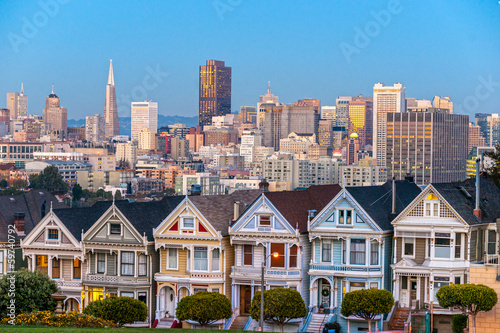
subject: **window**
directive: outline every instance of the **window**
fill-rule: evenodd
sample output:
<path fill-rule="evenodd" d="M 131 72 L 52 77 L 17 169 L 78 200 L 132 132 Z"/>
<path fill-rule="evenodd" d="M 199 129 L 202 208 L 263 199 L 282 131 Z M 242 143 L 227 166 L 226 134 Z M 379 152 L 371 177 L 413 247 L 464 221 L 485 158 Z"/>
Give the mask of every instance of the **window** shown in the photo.
<path fill-rule="evenodd" d="M 186 229 L 194 229 L 194 218 L 184 218 L 182 219 L 183 223 L 183 228 Z"/>
<path fill-rule="evenodd" d="M 345 219 L 344 218 L 344 211 L 339 210 L 338 212 L 339 216 L 339 224 L 344 224 Z"/>
<path fill-rule="evenodd" d="M 413 257 L 414 255 L 414 248 L 415 238 L 411 237 L 405 237 L 404 240 L 403 256 L 409 256 Z"/>
<path fill-rule="evenodd" d="M 435 257 L 438 258 L 450 258 L 450 234 L 448 233 L 436 233 L 436 237 L 441 237 L 435 239 Z"/>
<path fill-rule="evenodd" d="M 290 268 L 296 268 L 297 266 L 297 247 L 298 246 L 294 245 L 290 248 L 289 260 L 289 264 Z"/>
<path fill-rule="evenodd" d="M 134 252 L 122 252 L 121 255 L 121 275 L 126 276 L 132 276 L 134 275 L 135 257 Z"/>
<path fill-rule="evenodd" d="M 139 255 L 138 258 L 138 275 L 141 276 L 146 276 L 147 274 L 147 256 L 145 255 Z"/>
<path fill-rule="evenodd" d="M 364 265 L 366 261 L 365 259 L 366 253 L 365 243 L 365 239 L 351 239 L 351 247 L 350 251 L 351 251 L 350 263 L 353 264 Z"/>
<path fill-rule="evenodd" d="M 134 292 L 121 292 L 120 296 L 121 295 L 123 297 L 129 297 L 134 298 Z"/>
<path fill-rule="evenodd" d="M 194 270 L 197 271 L 208 271 L 208 262 L 207 251 L 207 247 L 194 247 Z"/>
<path fill-rule="evenodd" d="M 53 259 L 52 262 L 52 278 L 60 278 L 60 260 L 58 259 Z"/>
<path fill-rule="evenodd" d="M 348 211 L 344 211 L 346 218 L 346 224 L 352 224 L 352 211 L 350 210 L 346 210 Z"/>
<path fill-rule="evenodd" d="M 48 232 L 48 239 L 55 240 L 59 239 L 58 238 L 58 230 L 56 229 L 49 229 Z"/>
<path fill-rule="evenodd" d="M 48 274 L 48 257 L 46 256 L 38 256 L 37 254 L 36 259 L 36 271 L 39 271 L 44 274 Z"/>
<path fill-rule="evenodd" d="M 346 240 L 342 239 L 341 241 L 342 251 L 342 264 L 346 264 Z"/>
<path fill-rule="evenodd" d="M 488 230 L 488 237 L 487 250 L 487 254 L 496 254 L 496 232 L 493 230 Z"/>
<path fill-rule="evenodd" d="M 121 224 L 117 223 L 113 223 L 111 224 L 110 225 L 110 234 L 113 235 L 121 235 Z"/>
<path fill-rule="evenodd" d="M 105 262 L 106 264 L 105 255 L 106 257 L 105 253 L 97 253 L 97 273 L 100 274 L 104 274 L 105 272 Z"/>
<path fill-rule="evenodd" d="M 244 261 L 244 265 L 251 266 L 253 265 L 253 246 L 251 245 L 244 245 L 243 248 L 243 252 L 244 252 L 243 256 Z"/>
<path fill-rule="evenodd" d="M 370 264 L 373 265 L 378 265 L 379 263 L 379 255 L 378 242 L 376 241 L 372 241 L 371 244 L 371 251 Z"/>
<path fill-rule="evenodd" d="M 220 293 L 220 289 L 218 288 L 214 288 L 213 287 L 212 292 Z"/>
<path fill-rule="evenodd" d="M 276 258 L 273 256 L 269 257 L 271 258 L 271 267 L 285 267 L 285 244 L 275 243 L 271 243 L 271 254 L 276 252 L 280 255 Z"/>
<path fill-rule="evenodd" d="M 147 304 L 147 293 L 145 292 L 139 292 L 138 295 L 138 300 L 146 304 Z"/>
<path fill-rule="evenodd" d="M 439 202 L 437 198 L 434 194 L 430 194 L 426 197 L 425 208 L 425 216 L 428 217 L 438 217 L 439 215 Z"/>
<path fill-rule="evenodd" d="M 260 215 L 259 218 L 259 225 L 262 226 L 271 226 L 271 216 L 267 215 Z"/>
<path fill-rule="evenodd" d="M 460 276 L 456 276 L 454 279 L 455 282 L 453 283 L 457 284 L 461 284 L 461 277 Z"/>
<path fill-rule="evenodd" d="M 332 252 L 331 244 L 330 240 L 323 240 L 322 243 L 322 262 L 331 262 Z"/>
<path fill-rule="evenodd" d="M 80 259 L 76 258 L 75 258 L 73 262 L 73 279 L 81 279 L 81 263 Z"/>
<path fill-rule="evenodd" d="M 195 294 L 201 291 L 207 291 L 207 288 L 193 288 L 193 290 L 194 294 Z"/>
<path fill-rule="evenodd" d="M 178 255 L 178 249 L 174 248 L 168 248 L 168 252 L 167 269 L 177 269 L 178 267 L 178 263 L 177 259 Z"/>
<path fill-rule="evenodd" d="M 365 283 L 363 282 L 351 282 L 350 285 L 350 289 L 351 293 L 353 291 L 365 289 Z"/>
<path fill-rule="evenodd" d="M 462 233 L 456 233 L 455 236 L 455 258 L 457 259 L 461 258 L 461 253 L 462 237 Z"/>
<path fill-rule="evenodd" d="M 212 252 L 212 271 L 219 271 L 220 269 L 220 250 L 218 249 L 214 249 Z"/>
<path fill-rule="evenodd" d="M 370 289 L 378 289 L 378 283 L 376 282 L 370 282 Z"/>

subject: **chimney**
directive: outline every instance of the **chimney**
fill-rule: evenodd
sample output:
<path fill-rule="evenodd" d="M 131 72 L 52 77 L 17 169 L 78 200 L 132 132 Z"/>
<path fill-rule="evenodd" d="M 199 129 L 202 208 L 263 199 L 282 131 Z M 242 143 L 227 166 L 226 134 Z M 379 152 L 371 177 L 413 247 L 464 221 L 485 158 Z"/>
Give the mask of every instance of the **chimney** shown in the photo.
<path fill-rule="evenodd" d="M 14 225 L 16 229 L 18 235 L 23 236 L 25 235 L 25 231 L 24 229 L 25 223 L 24 219 L 25 217 L 25 213 L 19 212 L 21 213 L 14 213 Z"/>
<path fill-rule="evenodd" d="M 476 206 L 474 210 L 473 209 L 473 213 L 480 221 L 482 218 L 482 213 L 480 207 L 480 168 L 479 170 L 481 158 L 477 158 L 476 161 Z"/>
<path fill-rule="evenodd" d="M 396 188 L 395 177 L 393 177 L 392 180 L 392 214 L 396 214 Z"/>
<path fill-rule="evenodd" d="M 236 221 L 239 217 L 239 204 L 241 204 L 237 201 L 235 202 L 234 203 L 234 219 L 232 220 Z"/>

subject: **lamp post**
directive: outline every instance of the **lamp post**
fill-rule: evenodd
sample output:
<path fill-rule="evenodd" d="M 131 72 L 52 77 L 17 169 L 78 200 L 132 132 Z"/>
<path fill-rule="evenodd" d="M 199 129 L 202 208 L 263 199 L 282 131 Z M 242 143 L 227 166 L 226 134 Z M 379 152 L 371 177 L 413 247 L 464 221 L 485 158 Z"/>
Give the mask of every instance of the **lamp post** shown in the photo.
<path fill-rule="evenodd" d="M 279 257 L 279 253 L 278 252 L 274 252 L 266 256 L 262 263 L 261 270 L 261 296 L 260 317 L 260 331 L 263 332 L 264 330 L 263 323 L 264 325 L 264 318 L 263 320 L 264 314 L 264 290 L 265 286 L 264 279 L 266 262 L 268 258 L 272 255 L 275 259 Z"/>

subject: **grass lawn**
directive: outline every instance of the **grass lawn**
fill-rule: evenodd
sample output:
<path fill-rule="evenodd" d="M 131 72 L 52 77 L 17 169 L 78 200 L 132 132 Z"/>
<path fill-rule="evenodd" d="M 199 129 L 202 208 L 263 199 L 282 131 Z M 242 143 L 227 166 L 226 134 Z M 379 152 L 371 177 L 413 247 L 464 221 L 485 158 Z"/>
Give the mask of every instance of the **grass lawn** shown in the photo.
<path fill-rule="evenodd" d="M 223 332 L 234 333 L 243 333 L 243 331 L 232 331 L 212 330 L 208 329 L 204 330 L 182 329 L 162 329 L 139 328 L 113 328 L 109 329 L 95 328 L 74 328 L 34 326 L 22 326 L 0 325 L 0 333 L 11 333 L 15 332 L 26 333 L 46 333 L 44 332 L 51 333 L 61 332 L 66 333 L 83 333 L 90 332 L 88 333 L 105 332 L 115 332 L 122 331 L 125 333 L 134 333 L 155 332 L 168 331 L 170 333 L 213 333 L 217 332 L 219 333 Z"/>

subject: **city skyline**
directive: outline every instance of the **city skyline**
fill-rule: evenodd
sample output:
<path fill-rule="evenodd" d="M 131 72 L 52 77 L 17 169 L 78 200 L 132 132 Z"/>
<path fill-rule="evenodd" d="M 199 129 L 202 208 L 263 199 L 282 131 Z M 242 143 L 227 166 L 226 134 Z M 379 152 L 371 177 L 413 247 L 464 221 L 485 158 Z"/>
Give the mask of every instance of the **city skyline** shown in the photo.
<path fill-rule="evenodd" d="M 25 94 L 29 96 L 29 113 L 40 114 L 52 82 L 68 110 L 68 119 L 79 119 L 102 112 L 108 62 L 111 58 L 115 62 L 116 90 L 119 116 L 130 116 L 130 102 L 151 99 L 160 103 L 159 114 L 195 116 L 198 112 L 198 68 L 208 59 L 223 60 L 232 67 L 232 113 L 247 105 L 254 106 L 265 92 L 267 82 L 271 80 L 275 94 L 286 104 L 308 97 L 321 100 L 321 105 L 335 105 L 336 96 L 371 95 L 373 85 L 379 81 L 389 86 L 399 81 L 407 87 L 406 96 L 430 100 L 434 95 L 451 97 L 456 113 L 470 115 L 471 121 L 475 113 L 498 113 L 500 79 L 494 75 L 500 71 L 500 64 L 494 59 L 499 50 L 500 5 L 496 2 L 485 2 L 479 7 L 467 2 L 443 3 L 402 2 L 394 9 L 385 2 L 342 4 L 326 2 L 313 6 L 297 3 L 294 7 L 277 2 L 262 8 L 262 3 L 233 2 L 219 8 L 210 2 L 195 5 L 151 2 L 146 7 L 111 2 L 99 5 L 101 9 L 79 19 L 77 13 L 90 11 L 95 3 L 57 2 L 57 10 L 22 1 L 0 6 L 6 18 L 0 25 L 0 31 L 4 38 L 0 41 L 4 54 L 0 69 L 9 80 L 0 82 L 0 93 L 17 92 L 23 81 Z M 147 27 L 136 27 L 131 38 L 131 27 L 121 29 L 131 18 L 132 13 L 151 17 Z M 138 43 L 138 37 L 146 39 L 142 51 L 123 53 Z M 33 21 L 39 11 L 48 17 L 44 22 Z M 111 10 L 116 10 L 117 17 L 102 23 Z M 23 27 L 30 24 L 36 28 L 30 34 Z M 47 50 L 49 46 L 60 50 L 56 56 Z M 418 30 L 412 29 L 408 21 L 420 25 Z M 106 28 L 113 32 L 111 40 L 105 32 Z M 186 28 L 191 38 L 182 37 Z M 139 97 L 125 100 L 124 95 Z M 298 17 L 289 22 L 286 17 Z M 85 22 L 100 22 L 94 26 Z M 6 107 L 2 98 L 0 107 Z M 86 29 L 77 35 L 73 32 Z M 310 52 L 312 46 L 318 52 Z"/>

